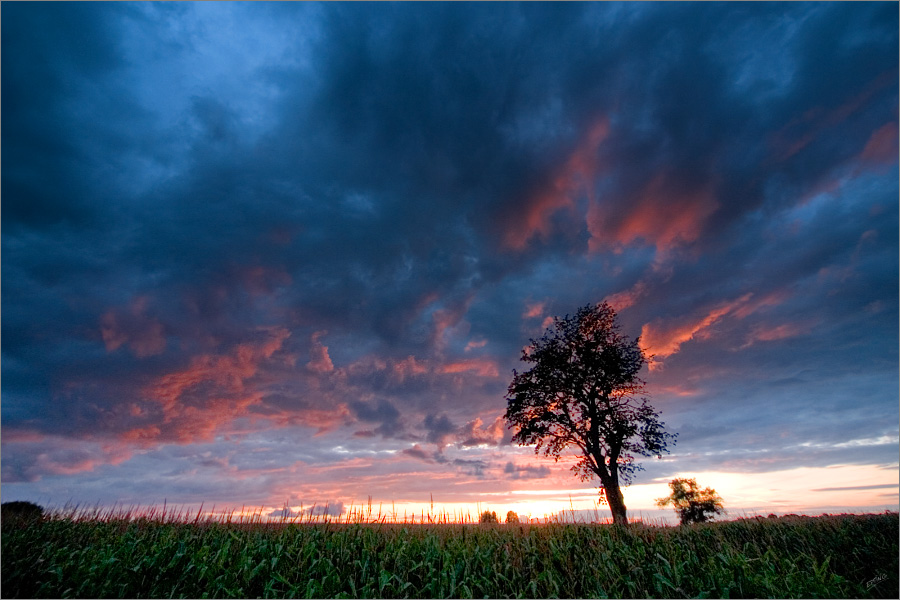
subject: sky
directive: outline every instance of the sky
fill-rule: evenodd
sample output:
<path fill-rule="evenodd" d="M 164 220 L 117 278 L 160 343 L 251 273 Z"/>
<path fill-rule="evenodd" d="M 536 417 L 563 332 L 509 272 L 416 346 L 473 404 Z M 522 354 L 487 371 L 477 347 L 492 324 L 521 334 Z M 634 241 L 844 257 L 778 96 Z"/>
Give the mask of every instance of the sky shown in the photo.
<path fill-rule="evenodd" d="M 2 403 L 2 501 L 90 504 L 212 506 L 342 512 L 369 502 L 397 512 L 513 510 L 526 517 L 597 508 L 597 483 L 577 480 L 567 457 L 557 463 L 513 443 L 503 419 L 507 390 L 524 348 L 553 320 L 604 299 L 616 307 L 621 330 L 654 357 L 642 375 L 651 401 L 678 442 L 663 459 L 648 459 L 624 493 L 630 516 L 670 514 L 653 508 L 674 477 L 691 477 L 719 492 L 731 514 L 898 510 L 898 3 L 577 3 L 573 4 L 27 3 L 2 4 Z"/>

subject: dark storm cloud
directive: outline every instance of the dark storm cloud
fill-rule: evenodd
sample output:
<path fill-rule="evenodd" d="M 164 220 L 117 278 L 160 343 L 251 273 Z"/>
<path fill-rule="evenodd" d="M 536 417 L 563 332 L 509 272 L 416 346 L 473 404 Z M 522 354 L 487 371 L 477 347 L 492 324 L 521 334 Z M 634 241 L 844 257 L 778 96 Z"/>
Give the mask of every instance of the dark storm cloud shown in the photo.
<path fill-rule="evenodd" d="M 436 459 L 435 453 L 431 453 L 427 452 L 416 443 L 412 448 L 402 449 L 401 454 L 426 462 L 434 462 Z"/>
<path fill-rule="evenodd" d="M 427 432 L 426 441 L 435 444 L 439 449 L 443 449 L 456 434 L 458 429 L 445 414 L 438 415 L 430 414 L 426 414 L 423 424 Z"/>
<path fill-rule="evenodd" d="M 896 422 L 897 243 L 897 6 L 888 3 L 376 5 L 55 5 L 16 3 L 3 6 L 3 431 L 56 440 L 44 459 L 29 458 L 18 444 L 4 442 L 4 482 L 84 470 L 160 444 L 209 442 L 268 428 L 305 427 L 375 442 L 418 441 L 446 451 L 501 444 L 498 421 L 508 378 L 527 339 L 540 335 L 546 318 L 610 296 L 616 298 L 626 334 L 654 342 L 661 366 L 648 377 L 692 457 L 736 442 L 749 451 L 772 449 L 756 439 L 780 432 L 812 446 L 776 449 L 784 459 L 822 464 L 841 452 L 814 445 L 895 436 L 888 428 L 873 434 L 866 410 Z M 866 373 L 869 396 L 857 413 L 839 401 L 859 382 L 854 373 Z M 60 436 L 88 444 L 69 460 Z M 416 445 L 400 453 L 431 462 L 436 456 Z M 876 455 L 858 447 L 844 456 L 863 462 Z M 719 408 L 705 424 L 697 423 L 716 395 Z"/>
<path fill-rule="evenodd" d="M 108 192 L 86 172 L 96 169 L 108 156 L 97 161 L 87 150 L 84 137 L 108 136 L 106 141 L 115 143 L 120 137 L 108 121 L 92 123 L 63 102 L 72 92 L 85 90 L 94 81 L 101 81 L 108 86 L 111 74 L 123 66 L 118 53 L 117 33 L 113 28 L 116 16 L 123 14 L 119 5 L 107 13 L 108 18 L 97 18 L 97 12 L 84 4 L 73 3 L 49 12 L 25 5 L 4 7 L 3 44 L 15 51 L 5 53 L 2 63 L 4 128 L 3 190 L 5 198 L 3 214 L 3 233 L 7 234 L 24 224 L 34 227 L 46 227 L 62 223 L 82 226 L 96 215 L 92 202 L 94 194 Z M 114 97 L 95 96 L 107 115 L 119 121 L 136 108 L 122 89 L 108 88 Z"/>
<path fill-rule="evenodd" d="M 403 433 L 405 428 L 400 413 L 389 401 L 383 400 L 371 403 L 355 402 L 350 402 L 349 406 L 359 420 L 365 422 L 376 422 L 381 423 L 375 428 L 373 433 L 378 434 L 384 437 L 397 437 Z"/>

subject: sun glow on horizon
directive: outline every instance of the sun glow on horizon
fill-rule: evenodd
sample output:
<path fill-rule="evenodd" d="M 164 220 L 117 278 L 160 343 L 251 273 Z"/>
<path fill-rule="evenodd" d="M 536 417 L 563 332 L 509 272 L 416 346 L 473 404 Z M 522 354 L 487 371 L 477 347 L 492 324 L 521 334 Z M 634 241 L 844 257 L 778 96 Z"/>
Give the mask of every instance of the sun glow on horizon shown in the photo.
<path fill-rule="evenodd" d="M 497 491 L 469 491 L 458 501 L 416 500 L 359 502 L 336 494 L 334 501 L 314 505 L 277 503 L 245 508 L 234 515 L 260 514 L 277 521 L 286 507 L 285 519 L 300 522 L 310 519 L 326 519 L 344 522 L 432 523 L 476 523 L 483 511 L 493 511 L 503 523 L 509 511 L 514 511 L 522 522 L 542 522 L 558 520 L 605 522 L 612 518 L 608 506 L 600 503 L 597 487 L 544 488 Z M 713 487 L 725 501 L 726 519 L 743 515 L 796 513 L 819 514 L 836 510 L 855 512 L 878 512 L 898 509 L 898 465 L 837 465 L 825 467 L 808 467 L 761 473 L 718 472 L 714 471 L 680 473 L 672 476 L 695 478 L 702 487 Z M 671 522 L 675 515 L 671 509 L 659 509 L 656 499 L 667 496 L 670 490 L 667 479 L 633 485 L 623 488 L 629 519 L 652 518 Z"/>

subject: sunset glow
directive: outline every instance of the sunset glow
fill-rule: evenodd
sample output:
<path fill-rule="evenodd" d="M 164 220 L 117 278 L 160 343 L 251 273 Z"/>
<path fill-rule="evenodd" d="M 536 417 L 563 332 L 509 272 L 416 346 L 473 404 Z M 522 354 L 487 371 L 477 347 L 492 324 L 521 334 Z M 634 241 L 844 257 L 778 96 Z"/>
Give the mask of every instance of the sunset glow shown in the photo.
<path fill-rule="evenodd" d="M 400 3 L 23 3 L 2 4 L 2 498 L 45 505 L 169 506 L 267 516 L 354 518 L 477 520 L 483 510 L 535 519 L 606 520 L 596 482 L 577 479 L 572 454 L 558 461 L 512 443 L 505 397 L 521 357 L 557 318 L 606 299 L 616 311 L 622 334 L 638 341 L 650 359 L 640 375 L 667 431 L 679 434 L 671 453 L 645 459 L 623 496 L 630 518 L 675 523 L 674 511 L 655 506 L 677 476 L 717 489 L 730 516 L 898 510 L 900 493 L 898 388 L 898 8 L 896 3 Z"/>

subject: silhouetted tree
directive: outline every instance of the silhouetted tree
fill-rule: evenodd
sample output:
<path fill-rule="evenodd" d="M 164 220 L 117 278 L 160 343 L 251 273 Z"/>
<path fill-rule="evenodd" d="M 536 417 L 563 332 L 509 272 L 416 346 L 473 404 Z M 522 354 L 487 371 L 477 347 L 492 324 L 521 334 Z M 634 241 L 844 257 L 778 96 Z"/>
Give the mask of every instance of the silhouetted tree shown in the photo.
<path fill-rule="evenodd" d="M 39 521 L 43 518 L 43 508 L 37 504 L 27 501 L 12 501 L 0 504 L 0 518 L 4 525 L 18 525 L 31 523 Z"/>
<path fill-rule="evenodd" d="M 519 518 L 516 512 L 512 511 L 508 511 L 506 518 L 506 523 L 511 524 L 518 524 L 519 522 Z"/>
<path fill-rule="evenodd" d="M 499 521 L 495 511 L 484 511 L 480 516 L 479 523 L 498 523 Z"/>
<path fill-rule="evenodd" d="M 695 479 L 674 479 L 669 483 L 672 493 L 668 497 L 657 499 L 657 505 L 663 507 L 672 504 L 679 516 L 681 524 L 698 523 L 705 522 L 712 519 L 714 515 L 724 513 L 723 502 L 714 489 L 710 488 L 700 489 Z"/>
<path fill-rule="evenodd" d="M 635 455 L 660 457 L 677 436 L 666 433 L 658 414 L 646 400 L 644 383 L 637 375 L 648 360 L 639 345 L 639 339 L 631 340 L 619 334 L 615 311 L 607 302 L 580 308 L 574 317 L 556 318 L 540 340 L 535 340 L 523 351 L 521 360 L 535 366 L 523 373 L 513 372 L 514 378 L 508 389 L 506 419 L 510 427 L 515 429 L 513 440 L 522 445 L 536 444 L 535 451 L 559 459 L 562 452 L 572 446 L 581 456 L 573 469 L 582 480 L 599 479 L 615 523 L 627 525 L 626 509 L 620 486 L 629 484 L 634 472 L 642 468 L 634 460 Z"/>

